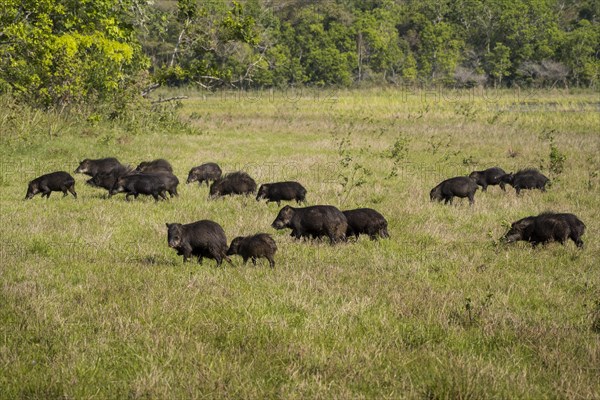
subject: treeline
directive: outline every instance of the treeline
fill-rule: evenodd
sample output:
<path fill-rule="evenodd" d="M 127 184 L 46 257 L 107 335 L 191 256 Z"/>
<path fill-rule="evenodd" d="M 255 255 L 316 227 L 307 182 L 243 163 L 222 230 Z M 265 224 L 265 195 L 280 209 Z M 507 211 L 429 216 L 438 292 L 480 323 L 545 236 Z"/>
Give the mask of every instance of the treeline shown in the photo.
<path fill-rule="evenodd" d="M 597 86 L 600 82 L 600 3 L 596 0 L 449 0 L 186 0 L 164 1 L 134 0 L 63 0 L 49 1 L 27 0 L 0 0 L 0 93 L 10 93 L 34 105 L 53 108 L 74 104 L 111 103 L 115 112 L 150 85 L 195 85 L 209 89 L 283 87 L 292 85 L 345 86 L 360 84 L 441 84 L 459 87 L 481 85 L 505 86 L 526 85 Z"/>
<path fill-rule="evenodd" d="M 171 85 L 196 84 L 206 87 L 224 86 L 260 87 L 298 85 L 352 85 L 358 82 L 375 83 L 417 83 L 465 86 L 480 85 L 569 85 L 586 86 L 598 84 L 600 67 L 600 3 L 596 0 L 339 0 L 251 0 L 238 2 L 181 0 L 156 3 L 154 19 L 162 22 L 142 36 L 143 48 L 152 59 L 154 77 L 162 83 Z"/>

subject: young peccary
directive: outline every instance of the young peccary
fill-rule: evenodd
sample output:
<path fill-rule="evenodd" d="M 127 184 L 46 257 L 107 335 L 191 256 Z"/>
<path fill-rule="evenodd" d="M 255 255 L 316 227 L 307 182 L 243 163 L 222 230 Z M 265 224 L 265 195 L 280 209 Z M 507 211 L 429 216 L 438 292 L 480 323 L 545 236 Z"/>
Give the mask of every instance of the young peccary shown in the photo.
<path fill-rule="evenodd" d="M 218 180 L 222 176 L 222 171 L 220 167 L 216 163 L 211 162 L 192 168 L 189 172 L 187 180 L 187 184 L 197 181 L 200 186 L 204 182 L 206 182 L 206 186 L 209 186 L 209 182 Z"/>
<path fill-rule="evenodd" d="M 444 200 L 444 204 L 450 203 L 451 205 L 454 197 L 464 198 L 468 197 L 470 205 L 474 205 L 474 195 L 479 186 L 470 177 L 453 177 L 442 182 L 430 191 L 430 197 L 431 201 L 435 200 L 440 201 Z"/>
<path fill-rule="evenodd" d="M 247 173 L 240 171 L 236 172 L 230 173 L 212 183 L 209 190 L 209 194 L 211 198 L 216 198 L 221 196 L 239 194 L 247 195 L 256 191 L 256 183 Z"/>
<path fill-rule="evenodd" d="M 182 224 L 178 223 L 166 224 L 168 231 L 168 246 L 177 250 L 179 255 L 183 255 L 184 262 L 193 256 L 198 257 L 198 263 L 202 263 L 203 257 L 211 258 L 217 261 L 217 266 L 221 266 L 223 258 L 230 263 L 232 262 L 227 255 L 227 242 L 224 230 L 218 223 L 208 220 L 203 220 L 188 224 Z"/>
<path fill-rule="evenodd" d="M 129 201 L 129 196 L 133 195 L 136 200 L 139 194 L 152 195 L 156 202 L 159 200 L 159 196 L 165 200 L 167 199 L 165 192 L 167 189 L 165 183 L 161 180 L 159 176 L 150 174 L 132 174 L 134 175 L 129 175 L 119 178 L 116 183 L 110 191 L 108 196 L 112 196 L 118 193 L 125 192 L 126 194 L 126 200 Z"/>
<path fill-rule="evenodd" d="M 300 183 L 292 181 L 285 182 L 281 182 L 262 184 L 259 189 L 255 200 L 267 199 L 267 203 L 272 202 L 276 202 L 280 205 L 281 200 L 290 201 L 294 200 L 298 203 L 305 202 L 306 190 Z"/>
<path fill-rule="evenodd" d="M 122 167 L 122 165 L 116 158 L 112 158 L 94 159 L 85 159 L 81 161 L 79 167 L 73 172 L 78 173 L 82 173 L 93 177 L 97 174 L 102 172 L 107 173 L 111 171 L 115 168 Z"/>
<path fill-rule="evenodd" d="M 345 241 L 348 224 L 345 216 L 340 210 L 333 206 L 321 205 L 317 205 L 303 208 L 294 208 L 290 206 L 286 206 L 281 209 L 277 217 L 272 224 L 273 228 L 277 229 L 292 228 L 291 236 L 298 238 L 312 236 L 314 237 L 327 236 L 332 244 L 341 241 Z"/>
<path fill-rule="evenodd" d="M 473 171 L 469 176 L 469 178 L 473 179 L 478 185 L 482 187 L 482 191 L 484 192 L 487 190 L 487 186 L 494 185 L 499 185 L 502 190 L 505 191 L 505 182 L 502 181 L 502 177 L 506 175 L 505 171 L 498 167 L 494 167 L 481 171 Z"/>
<path fill-rule="evenodd" d="M 358 209 L 342 211 L 346 217 L 348 225 L 346 236 L 350 236 L 354 235 L 358 240 L 359 234 L 368 234 L 371 240 L 376 240 L 378 235 L 382 238 L 389 238 L 386 219 L 380 213 L 373 209 L 369 208 L 360 208 Z"/>
<path fill-rule="evenodd" d="M 149 173 L 160 173 L 164 172 L 173 173 L 173 169 L 171 165 L 167 160 L 163 159 L 158 159 L 146 162 L 142 162 L 136 167 L 136 171 L 140 172 Z"/>
<path fill-rule="evenodd" d="M 544 244 L 551 241 L 557 241 L 564 244 L 569 237 L 579 248 L 583 247 L 583 242 L 581 238 L 586 228 L 584 223 L 573 214 L 567 213 L 551 213 L 547 212 L 536 216 L 527 217 L 512 223 L 510 230 L 505 235 L 503 238 L 508 244 L 515 241 L 528 241 L 534 246 L 541 243 Z"/>
<path fill-rule="evenodd" d="M 63 191 L 63 197 L 67 196 L 67 191 L 71 193 L 77 199 L 77 195 L 74 188 L 75 182 L 74 178 L 66 172 L 62 171 L 58 171 L 43 175 L 29 182 L 25 200 L 30 199 L 39 193 L 42 193 L 42 197 L 46 196 L 48 199 L 52 191 Z"/>
<path fill-rule="evenodd" d="M 550 181 L 547 177 L 542 174 L 536 169 L 529 169 L 521 170 L 514 174 L 510 173 L 505 175 L 501 178 L 503 182 L 507 183 L 514 187 L 518 196 L 522 189 L 539 189 L 544 192 L 546 190 L 545 185 Z"/>
<path fill-rule="evenodd" d="M 238 255 L 242 256 L 244 265 L 250 257 L 253 264 L 256 265 L 256 259 L 262 257 L 266 258 L 269 261 L 271 269 L 275 267 L 274 255 L 277 250 L 276 244 L 273 238 L 268 234 L 264 233 L 261 233 L 250 236 L 244 237 L 237 237 L 233 239 L 226 254 L 229 255 Z"/>

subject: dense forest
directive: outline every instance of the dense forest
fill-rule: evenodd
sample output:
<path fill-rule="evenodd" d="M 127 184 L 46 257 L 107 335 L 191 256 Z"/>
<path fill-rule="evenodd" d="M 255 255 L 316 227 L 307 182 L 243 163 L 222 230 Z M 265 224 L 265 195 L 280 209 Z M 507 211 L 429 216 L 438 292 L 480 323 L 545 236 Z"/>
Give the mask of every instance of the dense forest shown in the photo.
<path fill-rule="evenodd" d="M 458 87 L 482 85 L 495 86 L 598 86 L 600 78 L 600 3 L 596 0 L 251 0 L 243 1 L 215 0 L 153 1 L 149 0 L 0 0 L 0 93 L 10 92 L 44 107 L 125 97 L 123 91 L 141 92 L 151 83 L 170 86 L 195 85 L 207 89 L 285 87 L 292 85 L 335 86 L 394 84 L 440 84 Z"/>

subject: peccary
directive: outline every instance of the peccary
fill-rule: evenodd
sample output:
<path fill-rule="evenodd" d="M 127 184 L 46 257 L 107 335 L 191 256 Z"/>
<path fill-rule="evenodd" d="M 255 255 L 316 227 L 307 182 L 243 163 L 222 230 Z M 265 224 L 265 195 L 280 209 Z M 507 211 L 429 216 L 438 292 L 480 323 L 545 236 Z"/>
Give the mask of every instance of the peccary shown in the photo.
<path fill-rule="evenodd" d="M 514 187 L 518 196 L 522 189 L 539 189 L 545 193 L 545 186 L 550 180 L 536 169 L 531 168 L 529 169 L 521 170 L 514 174 L 510 173 L 505 175 L 501 178 L 503 182 L 507 183 Z"/>
<path fill-rule="evenodd" d="M 354 235 L 358 240 L 359 234 L 368 234 L 371 240 L 376 240 L 379 235 L 382 238 L 389 238 L 389 234 L 387 230 L 387 221 L 380 213 L 373 209 L 369 208 L 361 208 L 357 209 L 342 211 L 347 220 L 348 226 L 346 233 L 346 236 L 350 236 Z"/>
<path fill-rule="evenodd" d="M 487 186 L 494 185 L 499 185 L 502 190 L 505 191 L 505 183 L 501 178 L 506 175 L 505 171 L 498 167 L 494 167 L 481 171 L 473 171 L 469 176 L 469 178 L 473 179 L 478 185 L 482 187 L 482 191 L 484 192 L 487 190 Z"/>
<path fill-rule="evenodd" d="M 169 194 L 171 198 L 178 195 L 177 188 L 179 181 L 177 177 L 173 174 L 165 171 L 166 172 L 159 172 L 147 173 L 148 175 L 152 175 L 157 177 L 165 186 L 166 190 Z"/>
<path fill-rule="evenodd" d="M 274 255 L 277 250 L 276 244 L 273 238 L 268 234 L 264 233 L 261 233 L 250 236 L 244 237 L 237 237 L 233 239 L 227 252 L 227 255 L 238 255 L 242 256 L 244 265 L 250 257 L 253 264 L 256 265 L 256 259 L 262 257 L 266 258 L 269 262 L 271 268 L 275 267 Z"/>
<path fill-rule="evenodd" d="M 106 173 L 111 171 L 115 168 L 122 167 L 122 165 L 116 158 L 112 158 L 94 159 L 85 159 L 81 161 L 79 167 L 73 172 L 78 173 L 82 173 L 93 177 L 94 176 L 99 173 L 102 172 Z"/>
<path fill-rule="evenodd" d="M 206 182 L 206 186 L 209 186 L 209 182 L 218 180 L 222 176 L 222 171 L 220 167 L 215 163 L 209 162 L 196 167 L 192 168 L 189 172 L 187 180 L 187 184 L 197 181 L 200 186 L 204 182 Z"/>
<path fill-rule="evenodd" d="M 267 203 L 272 202 L 276 202 L 280 205 L 281 200 L 290 201 L 294 200 L 298 203 L 303 202 L 305 203 L 306 190 L 300 183 L 293 181 L 289 181 L 285 182 L 281 182 L 262 184 L 259 189 L 255 200 L 267 199 Z"/>
<path fill-rule="evenodd" d="M 86 181 L 86 184 L 95 187 L 103 188 L 109 191 L 114 187 L 119 178 L 134 173 L 133 169 L 128 166 L 120 165 L 107 172 L 99 172 Z"/>
<path fill-rule="evenodd" d="M 132 174 L 119 178 L 116 183 L 110 191 L 109 196 L 112 196 L 118 193 L 125 192 L 126 194 L 126 200 L 129 201 L 129 196 L 133 195 L 136 200 L 139 194 L 150 195 L 154 197 L 155 201 L 159 201 L 159 196 L 165 200 L 167 199 L 165 192 L 167 189 L 165 184 L 159 176 L 151 174 Z"/>
<path fill-rule="evenodd" d="M 221 266 L 223 258 L 230 263 L 232 263 L 226 253 L 228 249 L 225 233 L 222 227 L 216 222 L 209 220 L 203 220 L 188 224 L 182 224 L 178 223 L 166 224 L 168 231 L 168 245 L 178 251 L 178 255 L 183 255 L 184 263 L 193 256 L 198 257 L 198 263 L 202 263 L 203 257 L 211 258 L 217 261 L 217 266 Z"/>
<path fill-rule="evenodd" d="M 478 186 L 475 181 L 468 177 L 455 177 L 443 181 L 430 191 L 430 197 L 431 201 L 435 200 L 440 201 L 444 200 L 445 204 L 450 203 L 452 205 L 453 197 L 457 197 L 461 198 L 468 197 L 470 205 L 474 204 L 474 195 L 478 188 Z"/>
<path fill-rule="evenodd" d="M 167 160 L 163 159 L 157 159 L 152 161 L 142 162 L 136 167 L 136 171 L 140 172 L 149 173 L 159 173 L 164 172 L 173 173 L 173 169 L 171 165 Z"/>
<path fill-rule="evenodd" d="M 210 187 L 209 192 L 210 197 L 214 198 L 227 195 L 242 194 L 247 195 L 256 191 L 256 183 L 247 173 L 240 171 L 227 174 L 221 178 L 213 182 Z"/>
<path fill-rule="evenodd" d="M 25 200 L 30 199 L 39 193 L 42 193 L 42 197 L 46 196 L 48 199 L 53 191 L 63 191 L 63 197 L 67 196 L 67 191 L 71 193 L 77 199 L 77 195 L 74 188 L 75 182 L 74 178 L 68 173 L 64 171 L 59 171 L 43 175 L 29 182 Z"/>
<path fill-rule="evenodd" d="M 510 230 L 506 233 L 503 239 L 508 243 L 516 241 L 528 241 L 534 246 L 552 241 L 557 241 L 564 244 L 569 237 L 579 248 L 583 247 L 583 242 L 580 238 L 584 233 L 586 227 L 584 223 L 573 214 L 567 213 L 553 213 L 547 212 L 536 216 L 532 216 L 524 218 L 512 223 Z"/>
<path fill-rule="evenodd" d="M 290 206 L 286 206 L 281 209 L 272 224 L 273 228 L 277 229 L 292 228 L 291 235 L 296 238 L 312 236 L 314 237 L 327 236 L 332 244 L 341 241 L 345 241 L 348 224 L 345 216 L 340 210 L 333 206 L 323 205 L 318 205 L 302 208 L 294 208 Z"/>

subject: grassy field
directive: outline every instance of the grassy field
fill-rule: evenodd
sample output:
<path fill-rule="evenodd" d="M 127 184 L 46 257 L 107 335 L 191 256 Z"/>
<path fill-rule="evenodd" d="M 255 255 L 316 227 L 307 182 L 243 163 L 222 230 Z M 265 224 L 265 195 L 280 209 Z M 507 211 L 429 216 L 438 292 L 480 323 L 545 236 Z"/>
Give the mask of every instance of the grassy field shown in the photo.
<path fill-rule="evenodd" d="M 600 224 L 600 100 L 597 92 L 394 90 L 355 91 L 310 91 L 201 94 L 193 91 L 161 94 L 190 96 L 177 111 L 189 127 L 175 123 L 160 128 L 141 117 L 122 124 L 67 120 L 6 104 L 0 108 L 1 162 L 0 399 L 226 398 L 231 399 L 443 399 L 532 398 L 600 399 Z M 326 242 L 299 242 L 269 227 L 280 208 L 240 196 L 208 201 L 208 188 L 184 184 L 189 168 L 211 160 L 219 163 L 224 171 L 245 170 L 259 183 L 296 179 L 307 187 L 309 204 L 332 204 L 340 208 L 373 207 L 387 217 L 391 239 L 372 242 L 365 237 L 332 247 Z M 73 171 L 81 159 L 114 156 L 129 164 L 161 157 L 170 159 L 181 183 L 178 198 L 156 204 L 150 197 L 126 203 L 122 195 L 106 199 L 103 191 L 84 185 L 86 176 L 76 175 L 78 199 L 55 193 L 48 199 L 23 200 L 29 180 L 53 170 Z M 263 259 L 256 268 L 234 257 L 234 264 L 216 268 L 213 259 L 185 264 L 167 244 L 165 222 L 190 222 L 208 218 L 222 225 L 228 238 L 264 231 L 273 235 L 279 247 L 274 271 Z M 477 192 L 473 208 L 464 199 L 451 206 L 429 202 L 429 192 L 440 180 L 493 166 L 512 171 L 525 167 L 538 167 L 553 180 L 547 192 L 527 191 L 520 197 L 495 187 Z M 498 241 L 512 221 L 547 210 L 576 213 L 587 225 L 584 250 L 554 243 L 534 249 L 524 242 L 505 246 Z"/>

